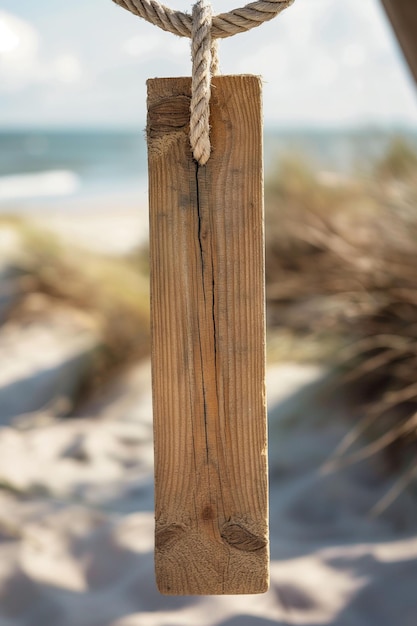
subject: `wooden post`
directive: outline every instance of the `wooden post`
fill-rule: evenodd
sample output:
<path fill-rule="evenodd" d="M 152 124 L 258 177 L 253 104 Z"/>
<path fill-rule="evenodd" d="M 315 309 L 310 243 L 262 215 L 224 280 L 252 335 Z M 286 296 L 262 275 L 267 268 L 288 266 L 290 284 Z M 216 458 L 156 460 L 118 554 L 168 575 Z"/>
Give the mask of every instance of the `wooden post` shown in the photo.
<path fill-rule="evenodd" d="M 260 78 L 252 76 L 214 76 L 211 106 L 211 133 L 212 155 L 206 167 L 198 166 L 192 158 L 188 134 L 191 81 L 187 78 L 153 79 L 148 81 L 148 136 L 150 216 L 152 355 L 155 451 L 156 544 L 155 557 L 157 584 L 163 594 L 233 594 L 266 592 L 268 584 L 267 454 L 266 441 L 264 274 L 262 139 Z"/>
<path fill-rule="evenodd" d="M 405 57 L 416 82 L 417 82 L 417 4 L 416 0 L 381 0 L 386 11 L 403 51 Z"/>

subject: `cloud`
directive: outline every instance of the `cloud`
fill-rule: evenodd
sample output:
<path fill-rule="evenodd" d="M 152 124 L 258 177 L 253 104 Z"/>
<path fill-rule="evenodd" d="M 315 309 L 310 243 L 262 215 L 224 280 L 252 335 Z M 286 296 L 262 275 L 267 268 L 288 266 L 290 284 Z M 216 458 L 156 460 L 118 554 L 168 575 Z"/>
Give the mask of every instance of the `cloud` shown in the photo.
<path fill-rule="evenodd" d="M 64 11 L 51 0 L 24 1 L 21 16 L 31 16 L 32 23 L 13 16 L 15 0 L 6 0 L 10 13 L 0 12 L 0 105 L 2 120 L 28 120 L 32 123 L 113 124 L 143 124 L 146 116 L 146 79 L 153 76 L 182 76 L 191 74 L 189 41 L 164 32 L 107 1 L 94 0 L 84 3 L 74 3 Z M 302 124 L 417 123 L 417 108 L 414 88 L 379 0 L 296 0 L 292 7 L 273 20 L 249 32 L 220 41 L 220 67 L 223 74 L 252 73 L 264 77 L 264 117 L 267 125 Z M 175 0 L 176 8 L 190 10 L 190 0 Z M 224 2 L 213 0 L 215 12 L 225 11 Z"/>
<path fill-rule="evenodd" d="M 19 35 L 19 29 L 21 29 L 21 24 L 20 26 L 18 21 L 13 29 L 13 24 L 8 20 L 1 16 L 0 17 L 0 54 L 5 55 L 12 54 L 19 49 L 21 38 Z"/>
<path fill-rule="evenodd" d="M 397 121 L 417 123 L 417 107 L 412 84 L 387 21 L 384 17 L 379 3 L 374 0 L 350 0 L 346 4 L 334 0 L 297 0 L 291 8 L 276 20 L 273 29 L 268 25 L 261 26 L 263 33 L 254 32 L 252 48 L 242 48 L 237 71 L 262 74 L 266 84 L 264 89 L 265 117 L 269 123 L 316 123 L 325 124 L 367 122 L 391 123 Z M 236 39 L 235 50 L 240 45 Z"/>
<path fill-rule="evenodd" d="M 81 64 L 76 54 L 65 52 L 46 58 L 42 56 L 41 36 L 32 24 L 9 13 L 0 10 L 0 91 L 11 92 L 22 90 L 33 84 L 71 84 L 80 80 L 82 73 Z"/>
<path fill-rule="evenodd" d="M 65 84 L 77 83 L 81 79 L 82 73 L 82 66 L 77 56 L 68 53 L 66 54 L 62 54 L 56 57 L 52 62 L 49 69 L 46 73 L 49 78 Z"/>
<path fill-rule="evenodd" d="M 126 40 L 122 45 L 122 51 L 128 56 L 147 63 L 151 60 L 169 57 L 174 57 L 186 59 L 190 57 L 189 46 L 190 48 L 189 39 L 174 37 L 170 36 L 158 29 L 154 28 L 148 33 L 144 33 L 136 35 Z"/>
<path fill-rule="evenodd" d="M 30 24 L 6 12 L 0 11 L 0 74 L 2 89 L 11 90 L 18 88 L 21 84 L 26 82 L 27 78 L 33 72 L 39 48 L 39 37 L 37 32 Z"/>

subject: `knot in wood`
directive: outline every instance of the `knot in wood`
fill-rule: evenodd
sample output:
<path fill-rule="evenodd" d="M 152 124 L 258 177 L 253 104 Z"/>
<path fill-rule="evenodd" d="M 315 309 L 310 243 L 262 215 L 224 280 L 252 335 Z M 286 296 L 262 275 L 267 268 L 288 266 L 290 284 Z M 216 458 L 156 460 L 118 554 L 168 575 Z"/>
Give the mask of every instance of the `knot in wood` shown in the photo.
<path fill-rule="evenodd" d="M 265 539 L 254 534 L 240 524 L 233 522 L 226 522 L 221 529 L 221 536 L 229 545 L 236 549 L 247 552 L 253 552 L 266 547 L 267 543 Z"/>
<path fill-rule="evenodd" d="M 155 535 L 155 545 L 156 549 L 160 551 L 167 550 L 171 549 L 185 534 L 186 530 L 184 526 L 180 524 L 173 523 L 164 527 L 157 529 Z"/>
<path fill-rule="evenodd" d="M 205 521 L 210 521 L 215 519 L 216 515 L 214 507 L 211 505 L 205 505 L 202 511 L 202 519 Z"/>

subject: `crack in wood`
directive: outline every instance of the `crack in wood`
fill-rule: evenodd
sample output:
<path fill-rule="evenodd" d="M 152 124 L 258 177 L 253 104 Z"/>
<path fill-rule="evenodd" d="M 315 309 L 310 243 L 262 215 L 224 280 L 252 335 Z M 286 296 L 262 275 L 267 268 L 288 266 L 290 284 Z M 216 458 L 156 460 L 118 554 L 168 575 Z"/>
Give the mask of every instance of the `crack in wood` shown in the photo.
<path fill-rule="evenodd" d="M 199 179 L 199 164 L 195 162 L 196 170 L 195 174 L 196 196 L 196 204 L 198 224 L 197 236 L 200 254 L 201 274 L 201 282 L 204 301 L 204 305 L 206 305 L 205 276 L 204 250 L 202 232 L 202 228 L 203 218 L 201 212 L 202 212 Z M 209 448 L 208 425 L 207 397 L 206 382 L 204 372 L 204 360 L 200 319 L 198 320 L 199 335 L 199 344 L 201 368 L 201 375 L 203 399 L 203 406 L 206 449 L 206 462 L 209 466 Z M 210 477 L 208 473 L 208 481 L 210 484 Z"/>

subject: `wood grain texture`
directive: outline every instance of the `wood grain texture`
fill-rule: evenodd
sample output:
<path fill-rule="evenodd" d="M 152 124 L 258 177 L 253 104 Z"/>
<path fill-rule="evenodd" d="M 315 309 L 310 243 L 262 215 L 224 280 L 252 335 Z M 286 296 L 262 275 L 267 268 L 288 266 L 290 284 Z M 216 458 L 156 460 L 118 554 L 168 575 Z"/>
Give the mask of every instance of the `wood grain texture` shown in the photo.
<path fill-rule="evenodd" d="M 406 59 L 413 74 L 415 80 L 417 83 L 417 4 L 416 0 L 382 0 L 383 5 L 391 22 Z"/>
<path fill-rule="evenodd" d="M 155 561 L 158 589 L 165 594 L 230 594 L 266 592 L 268 585 L 267 441 L 266 434 L 263 194 L 261 101 L 260 79 L 252 76 L 222 76 L 213 78 L 211 113 L 212 155 L 207 165 L 200 168 L 192 158 L 188 135 L 190 91 L 190 78 L 148 80 L 148 139 L 150 215 L 152 354 L 155 451 L 156 546 Z"/>

